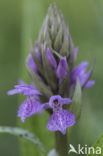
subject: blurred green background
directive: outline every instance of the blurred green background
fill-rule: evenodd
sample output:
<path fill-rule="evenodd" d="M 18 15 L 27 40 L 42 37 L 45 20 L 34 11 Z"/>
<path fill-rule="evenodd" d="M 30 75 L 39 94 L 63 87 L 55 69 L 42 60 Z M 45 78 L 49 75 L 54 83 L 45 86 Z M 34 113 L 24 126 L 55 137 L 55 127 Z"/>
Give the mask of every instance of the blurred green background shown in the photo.
<path fill-rule="evenodd" d="M 69 26 L 69 30 L 72 36 L 75 45 L 79 47 L 78 63 L 83 60 L 86 60 L 90 62 L 90 66 L 92 64 L 95 57 L 96 57 L 96 61 L 95 70 L 92 78 L 96 80 L 96 84 L 94 87 L 84 91 L 83 98 L 83 105 L 81 118 L 77 125 L 75 125 L 72 132 L 71 143 L 75 144 L 75 147 L 78 143 L 91 145 L 96 139 L 103 131 L 103 84 L 103 0 L 67 0 L 59 1 L 61 0 L 56 0 L 57 5 L 63 13 L 66 20 Z M 0 0 L 0 125 L 6 125 L 15 126 L 17 118 L 17 110 L 18 96 L 7 96 L 7 91 L 13 87 L 21 76 L 25 80 L 27 79 L 26 74 L 22 74 L 23 67 L 25 70 L 24 60 L 29 51 L 29 39 L 32 38 L 34 42 L 37 37 L 40 27 L 46 14 L 49 4 L 55 1 L 50 0 L 24 0 L 20 1 L 14 0 Z M 17 138 L 12 136 L 6 135 L 0 135 L 0 156 L 20 156 L 20 151 L 19 144 Z"/>

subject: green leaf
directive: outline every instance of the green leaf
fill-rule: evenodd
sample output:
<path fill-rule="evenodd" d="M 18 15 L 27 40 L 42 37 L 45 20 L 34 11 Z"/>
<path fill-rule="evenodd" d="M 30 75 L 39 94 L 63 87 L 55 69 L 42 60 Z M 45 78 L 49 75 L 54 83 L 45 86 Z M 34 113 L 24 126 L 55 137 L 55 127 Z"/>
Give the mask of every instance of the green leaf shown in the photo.
<path fill-rule="evenodd" d="M 26 139 L 29 141 L 33 143 L 38 147 L 44 152 L 45 152 L 45 148 L 44 147 L 37 137 L 32 133 L 26 130 L 19 128 L 15 127 L 1 126 L 0 127 L 0 133 L 6 133 L 11 134 L 16 136 L 20 136 L 18 137 Z"/>
<path fill-rule="evenodd" d="M 78 120 L 80 116 L 81 112 L 81 94 L 82 96 L 81 92 L 81 88 L 80 84 L 79 79 L 77 79 L 76 84 L 75 90 L 74 93 L 72 100 L 72 104 L 70 108 L 70 111 L 74 113 L 76 116 L 77 121 Z"/>
<path fill-rule="evenodd" d="M 94 148 L 94 154 L 92 150 L 91 150 L 89 155 L 89 152 L 87 156 L 103 156 L 103 133 L 97 140 L 94 144 L 93 146 Z"/>
<path fill-rule="evenodd" d="M 50 89 L 48 89 L 48 88 L 42 80 L 40 80 L 40 79 L 27 65 L 28 72 L 32 80 L 35 84 L 38 90 L 42 93 L 47 97 L 49 98 L 53 95 Z"/>

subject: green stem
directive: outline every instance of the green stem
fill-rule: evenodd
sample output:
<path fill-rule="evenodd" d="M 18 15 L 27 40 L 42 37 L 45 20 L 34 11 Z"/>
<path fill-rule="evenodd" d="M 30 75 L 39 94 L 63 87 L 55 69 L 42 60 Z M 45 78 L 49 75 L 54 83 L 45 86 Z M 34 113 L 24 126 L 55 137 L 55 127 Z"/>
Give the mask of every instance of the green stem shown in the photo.
<path fill-rule="evenodd" d="M 56 150 L 59 156 L 68 156 L 68 147 L 67 138 L 67 134 L 65 135 L 63 135 L 58 131 L 56 132 L 55 133 L 56 146 Z"/>

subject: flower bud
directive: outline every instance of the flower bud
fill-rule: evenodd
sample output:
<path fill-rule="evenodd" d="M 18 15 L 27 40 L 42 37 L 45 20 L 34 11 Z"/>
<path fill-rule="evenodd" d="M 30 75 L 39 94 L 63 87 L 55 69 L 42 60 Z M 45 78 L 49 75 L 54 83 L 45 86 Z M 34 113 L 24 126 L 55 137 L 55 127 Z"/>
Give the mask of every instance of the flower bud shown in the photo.
<path fill-rule="evenodd" d="M 55 4 L 52 5 L 51 4 L 48 10 L 47 16 L 46 16 L 43 24 L 40 31 L 39 35 L 38 42 L 43 44 L 46 43 L 49 47 L 50 48 L 55 51 L 59 53 L 63 56 L 69 57 L 71 57 L 69 56 L 74 54 L 70 54 L 74 52 L 74 48 L 72 40 L 70 35 L 68 29 L 66 22 L 65 23 L 64 18 L 62 14 L 57 8 Z"/>

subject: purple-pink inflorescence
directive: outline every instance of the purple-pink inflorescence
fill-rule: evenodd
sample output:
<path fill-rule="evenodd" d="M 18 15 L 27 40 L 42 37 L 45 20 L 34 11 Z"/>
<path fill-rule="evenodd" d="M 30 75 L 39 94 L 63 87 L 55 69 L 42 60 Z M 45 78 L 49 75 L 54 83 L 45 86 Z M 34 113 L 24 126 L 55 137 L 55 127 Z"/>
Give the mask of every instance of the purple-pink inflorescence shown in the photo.
<path fill-rule="evenodd" d="M 75 62 L 77 58 L 78 50 L 77 46 L 75 49 L 73 42 L 62 14 L 58 10 L 55 5 L 51 5 L 48 11 L 48 13 L 42 26 L 39 35 L 39 37 L 33 50 L 30 50 L 28 61 L 26 61 L 26 65 L 30 75 L 31 79 L 31 85 L 27 85 L 22 81 L 20 81 L 19 85 L 14 86 L 14 89 L 8 92 L 8 95 L 18 94 L 22 94 L 26 96 L 26 100 L 20 105 L 18 112 L 18 116 L 21 117 L 22 122 L 24 122 L 26 118 L 37 113 L 42 113 L 43 110 L 47 110 L 50 114 L 50 118 L 47 125 L 47 129 L 51 131 L 61 131 L 61 133 L 65 135 L 67 127 L 73 126 L 76 122 L 76 117 L 74 113 L 68 110 L 69 103 L 73 104 L 71 99 L 72 99 L 76 86 L 77 78 L 79 81 L 81 89 L 86 88 L 92 87 L 95 83 L 95 81 L 89 80 L 93 70 L 93 68 L 87 71 L 88 62 L 85 61 L 75 67 Z M 67 107 L 64 107 L 64 104 L 67 104 Z"/>

